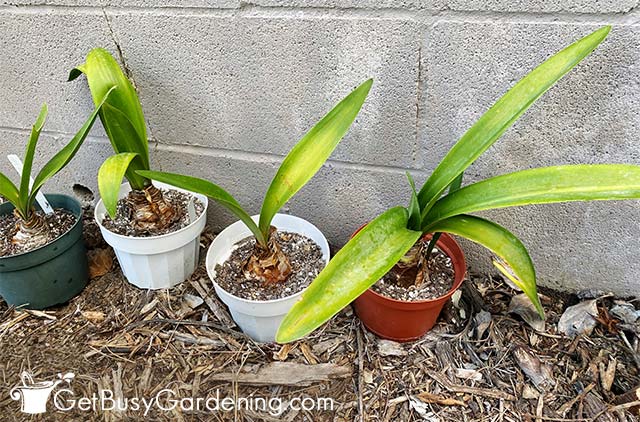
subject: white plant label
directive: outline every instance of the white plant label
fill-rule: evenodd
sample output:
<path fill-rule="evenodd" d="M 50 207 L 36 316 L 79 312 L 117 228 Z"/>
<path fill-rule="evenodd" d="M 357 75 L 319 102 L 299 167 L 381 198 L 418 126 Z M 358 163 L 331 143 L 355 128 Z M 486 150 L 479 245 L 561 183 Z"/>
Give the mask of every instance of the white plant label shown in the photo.
<path fill-rule="evenodd" d="M 53 214 L 54 210 L 53 209 L 41 191 L 36 194 L 36 200 L 46 214 Z M 20 158 L 17 155 L 11 154 L 7 156 L 9 161 L 21 177 L 23 170 L 23 164 Z M 34 185 L 34 179 L 30 175 L 29 189 Z"/>

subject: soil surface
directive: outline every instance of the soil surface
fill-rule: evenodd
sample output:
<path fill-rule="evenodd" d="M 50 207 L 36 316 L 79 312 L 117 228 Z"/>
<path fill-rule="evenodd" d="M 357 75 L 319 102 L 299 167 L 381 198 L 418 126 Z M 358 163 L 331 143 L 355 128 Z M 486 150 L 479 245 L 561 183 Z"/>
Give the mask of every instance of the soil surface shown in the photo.
<path fill-rule="evenodd" d="M 320 248 L 311 238 L 295 233 L 277 231 L 275 234 L 283 252 L 290 260 L 292 271 L 286 281 L 269 286 L 265 286 L 259 281 L 246 279 L 243 273 L 243 265 L 253 251 L 256 242 L 253 236 L 248 237 L 237 243 L 229 258 L 222 265 L 218 264 L 215 269 L 217 282 L 225 291 L 242 298 L 252 300 L 270 300 L 284 298 L 300 292 L 310 284 L 324 267 L 324 262 Z"/>
<path fill-rule="evenodd" d="M 386 297 L 398 300 L 407 301 L 417 301 L 433 299 L 443 296 L 452 288 L 454 280 L 454 271 L 451 259 L 443 252 L 435 246 L 428 261 L 428 271 L 421 285 L 417 286 L 414 285 L 407 287 L 402 286 L 397 283 L 397 275 L 393 269 L 390 271 L 371 288 L 376 292 Z"/>
<path fill-rule="evenodd" d="M 171 189 L 160 189 L 164 198 L 175 207 L 179 217 L 174 223 L 162 229 L 148 230 L 140 230 L 134 226 L 134 212 L 125 198 L 119 200 L 117 204 L 116 216 L 115 220 L 111 219 L 109 215 L 106 215 L 102 223 L 105 228 L 114 233 L 126 236 L 139 237 L 147 237 L 163 235 L 177 231 L 188 226 L 191 222 L 189 218 L 187 207 L 190 200 L 194 198 L 194 205 L 196 213 L 196 218 L 200 216 L 204 209 L 204 204 L 196 197 L 191 194 Z"/>
<path fill-rule="evenodd" d="M 40 244 L 35 245 L 29 242 L 18 244 L 13 244 L 12 240 L 18 229 L 18 219 L 11 213 L 0 216 L 0 233 L 2 237 L 0 245 L 0 256 L 10 256 L 25 253 L 37 248 L 44 246 Z M 44 217 L 46 225 L 49 227 L 48 240 L 45 245 L 54 241 L 69 231 L 73 226 L 77 220 L 76 216 L 69 211 L 62 208 L 55 208 L 53 214 L 47 214 L 40 210 L 36 211 L 37 214 Z"/>

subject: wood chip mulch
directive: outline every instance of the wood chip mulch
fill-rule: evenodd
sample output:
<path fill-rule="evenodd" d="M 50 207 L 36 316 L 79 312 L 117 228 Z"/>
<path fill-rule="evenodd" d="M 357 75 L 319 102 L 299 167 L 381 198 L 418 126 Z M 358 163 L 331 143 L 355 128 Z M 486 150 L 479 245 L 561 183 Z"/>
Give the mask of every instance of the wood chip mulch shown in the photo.
<path fill-rule="evenodd" d="M 558 333 L 557 322 L 566 308 L 582 301 L 578 296 L 543 290 L 542 300 L 548 315 L 543 330 L 536 331 L 515 314 L 509 313 L 510 302 L 517 293 L 498 278 L 487 275 L 473 275 L 444 311 L 437 326 L 418 342 L 402 344 L 380 339 L 366 331 L 349 307 L 308 338 L 289 345 L 255 344 L 237 329 L 223 304 L 216 297 L 202 265 L 189 280 L 168 291 L 143 291 L 125 281 L 113 255 L 88 217 L 85 222 L 94 278 L 80 295 L 67 304 L 44 312 L 16 310 L 0 302 L 0 420 L 110 421 L 134 420 L 209 421 L 526 421 L 639 421 L 640 379 L 640 328 L 619 321 L 608 311 L 622 299 L 596 293 L 599 313 L 594 331 L 571 338 Z M 36 380 L 54 379 L 58 373 L 75 373 L 71 387 L 75 398 L 95 396 L 101 390 L 110 390 L 115 398 L 152 397 L 169 388 L 177 398 L 215 397 L 276 399 L 285 406 L 282 414 L 239 406 L 230 411 L 184 410 L 134 410 L 56 411 L 50 400 L 47 415 L 30 416 L 20 413 L 20 403 L 10 398 L 9 391 L 18 384 L 22 371 L 29 371 Z M 285 408 L 291 399 L 302 398 L 333 398 L 334 410 L 328 411 Z M 201 239 L 203 255 L 214 236 L 206 230 Z M 640 308 L 637 298 L 624 302 Z"/>

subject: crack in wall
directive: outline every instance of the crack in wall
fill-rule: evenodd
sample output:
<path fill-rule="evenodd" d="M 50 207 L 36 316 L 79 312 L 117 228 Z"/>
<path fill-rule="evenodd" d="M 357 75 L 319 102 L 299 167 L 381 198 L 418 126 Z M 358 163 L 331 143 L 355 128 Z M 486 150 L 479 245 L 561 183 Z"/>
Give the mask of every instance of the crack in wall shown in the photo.
<path fill-rule="evenodd" d="M 417 73 L 416 96 L 416 103 L 415 126 L 415 139 L 413 147 L 412 156 L 412 161 L 415 163 L 418 157 L 418 151 L 420 143 L 420 134 L 421 112 L 421 106 L 423 85 L 422 80 L 422 39 L 419 40 L 417 63 Z"/>
<path fill-rule="evenodd" d="M 139 88 L 135 81 L 133 73 L 128 65 L 123 49 L 113 28 L 112 22 L 107 13 L 104 4 L 101 8 L 111 38 L 115 46 L 120 63 L 121 63 L 123 72 L 132 84 L 139 98 L 141 97 Z M 145 117 L 147 133 L 150 141 L 154 143 L 154 147 L 157 147 L 158 140 L 152 134 L 151 126 Z"/>
<path fill-rule="evenodd" d="M 101 9 L 111 38 L 114 44 L 124 72 L 126 76 L 130 79 L 137 92 L 137 88 L 131 71 L 127 63 L 121 46 L 113 29 L 113 26 L 104 6 L 102 6 Z"/>

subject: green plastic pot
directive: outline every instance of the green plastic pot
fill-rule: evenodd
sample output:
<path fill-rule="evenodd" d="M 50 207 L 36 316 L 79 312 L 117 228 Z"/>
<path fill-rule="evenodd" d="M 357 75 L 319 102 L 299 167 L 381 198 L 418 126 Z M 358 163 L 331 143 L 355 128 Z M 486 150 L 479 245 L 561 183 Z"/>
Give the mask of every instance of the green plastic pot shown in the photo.
<path fill-rule="evenodd" d="M 58 194 L 47 194 L 46 198 L 54 208 L 63 208 L 71 212 L 77 217 L 77 221 L 69 231 L 51 243 L 25 253 L 0 258 L 0 294 L 8 304 L 29 309 L 42 309 L 66 302 L 82 291 L 88 282 L 88 266 L 86 252 L 82 237 L 82 209 L 80 203 L 69 196 Z M 8 214 L 13 211 L 13 204 L 5 203 L 0 206 L 0 215 Z"/>

